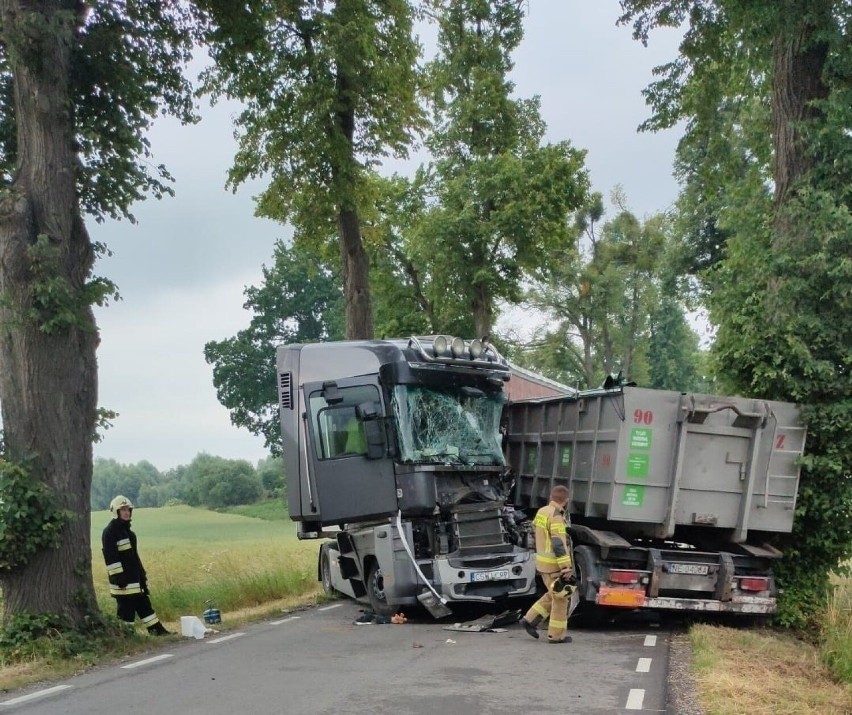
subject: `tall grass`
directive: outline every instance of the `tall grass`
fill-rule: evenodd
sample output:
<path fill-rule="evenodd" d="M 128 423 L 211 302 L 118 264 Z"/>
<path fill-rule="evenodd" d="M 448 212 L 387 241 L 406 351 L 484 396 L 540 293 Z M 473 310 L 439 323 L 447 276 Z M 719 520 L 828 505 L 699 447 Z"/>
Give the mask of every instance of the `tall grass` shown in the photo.
<path fill-rule="evenodd" d="M 201 615 L 209 602 L 224 612 L 248 609 L 269 602 L 318 592 L 316 572 L 318 541 L 301 542 L 296 539 L 294 525 L 288 520 L 271 521 L 232 514 L 224 514 L 183 506 L 154 509 L 138 509 L 134 511 L 132 526 L 138 538 L 138 548 L 147 572 L 152 601 L 161 620 L 174 623 L 183 615 Z M 99 604 L 107 613 L 115 610 L 115 603 L 109 595 L 108 581 L 101 552 L 101 531 L 111 518 L 108 511 L 92 513 L 93 575 Z"/>
<path fill-rule="evenodd" d="M 747 630 L 700 624 L 692 627 L 689 636 L 693 651 L 693 663 L 702 711 L 711 715 L 847 715 L 852 711 L 852 687 L 836 681 L 827 667 L 822 662 L 818 649 L 786 632 L 778 632 L 767 629 Z"/>
<path fill-rule="evenodd" d="M 842 682 L 852 684 L 852 578 L 837 579 L 835 587 L 829 598 L 828 607 L 825 613 L 822 631 L 821 650 L 822 659 L 836 677 Z"/>

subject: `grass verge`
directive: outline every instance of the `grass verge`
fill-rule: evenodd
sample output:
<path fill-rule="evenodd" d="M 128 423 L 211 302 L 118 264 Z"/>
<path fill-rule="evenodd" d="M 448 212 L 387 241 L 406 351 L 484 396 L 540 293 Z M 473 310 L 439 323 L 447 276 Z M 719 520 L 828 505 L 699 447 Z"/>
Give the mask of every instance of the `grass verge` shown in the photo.
<path fill-rule="evenodd" d="M 852 685 L 838 681 L 823 660 L 820 649 L 788 633 L 769 629 L 743 630 L 703 624 L 692 627 L 689 635 L 700 702 L 705 715 L 738 715 L 745 712 L 751 715 L 848 715 L 852 710 Z"/>

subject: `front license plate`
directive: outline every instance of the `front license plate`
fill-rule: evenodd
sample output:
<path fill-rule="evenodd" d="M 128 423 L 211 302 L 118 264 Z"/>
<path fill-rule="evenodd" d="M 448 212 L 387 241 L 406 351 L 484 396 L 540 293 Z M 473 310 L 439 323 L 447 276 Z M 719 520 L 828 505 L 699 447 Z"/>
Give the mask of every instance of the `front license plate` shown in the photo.
<path fill-rule="evenodd" d="M 709 566 L 702 564 L 684 564 L 674 563 L 669 565 L 668 572 L 676 574 L 699 575 L 707 575 L 709 572 Z"/>
<path fill-rule="evenodd" d="M 484 572 L 475 572 L 470 574 L 471 582 L 480 582 L 502 580 L 507 580 L 511 577 L 508 569 L 499 570 Z"/>

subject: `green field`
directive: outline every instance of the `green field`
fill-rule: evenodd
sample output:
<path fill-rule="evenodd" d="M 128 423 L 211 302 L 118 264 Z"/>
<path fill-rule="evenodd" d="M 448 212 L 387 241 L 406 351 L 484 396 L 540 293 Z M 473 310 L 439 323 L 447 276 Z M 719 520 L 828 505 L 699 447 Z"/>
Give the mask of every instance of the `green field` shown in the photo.
<path fill-rule="evenodd" d="M 316 577 L 316 556 L 320 541 L 299 542 L 295 526 L 288 518 L 274 521 L 230 513 L 226 514 L 184 506 L 134 509 L 132 527 L 139 540 L 138 548 L 147 572 L 152 601 L 160 618 L 167 622 L 177 622 L 181 615 L 201 615 L 209 600 L 223 612 L 250 609 L 266 603 L 319 592 Z M 106 612 L 114 612 L 114 603 L 108 594 L 108 584 L 101 548 L 101 532 L 112 516 L 106 511 L 92 512 L 93 575 L 99 603 Z"/>

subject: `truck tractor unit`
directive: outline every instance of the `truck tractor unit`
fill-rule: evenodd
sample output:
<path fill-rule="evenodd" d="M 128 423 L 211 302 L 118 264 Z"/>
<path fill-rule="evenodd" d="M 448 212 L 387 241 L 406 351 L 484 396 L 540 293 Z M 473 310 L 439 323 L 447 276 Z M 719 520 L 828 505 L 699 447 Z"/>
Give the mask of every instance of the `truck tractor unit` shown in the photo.
<path fill-rule="evenodd" d="M 507 460 L 515 475 L 514 504 L 530 513 L 546 502 L 553 484 L 566 484 L 572 493 L 569 508 L 579 605 L 600 613 L 602 607 L 651 609 L 760 615 L 775 612 L 777 591 L 771 565 L 782 554 L 770 544 L 774 536 L 791 532 L 799 479 L 799 459 L 804 449 L 806 434 L 795 405 L 780 402 L 646 389 L 628 385 L 580 392 L 575 395 L 514 402 L 506 406 Z"/>
<path fill-rule="evenodd" d="M 377 615 L 390 615 L 403 606 L 420 604 L 437 617 L 449 615 L 451 603 L 500 601 L 535 594 L 535 565 L 528 544 L 528 524 L 507 505 L 508 486 L 500 432 L 501 417 L 506 400 L 502 386 L 510 377 L 509 365 L 488 342 L 440 336 L 402 339 L 353 341 L 281 346 L 277 351 L 279 406 L 290 517 L 296 522 L 299 539 L 327 539 L 319 550 L 318 577 L 328 593 L 339 592 L 368 602 Z"/>

